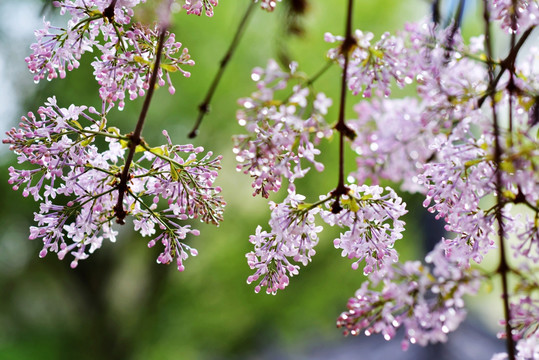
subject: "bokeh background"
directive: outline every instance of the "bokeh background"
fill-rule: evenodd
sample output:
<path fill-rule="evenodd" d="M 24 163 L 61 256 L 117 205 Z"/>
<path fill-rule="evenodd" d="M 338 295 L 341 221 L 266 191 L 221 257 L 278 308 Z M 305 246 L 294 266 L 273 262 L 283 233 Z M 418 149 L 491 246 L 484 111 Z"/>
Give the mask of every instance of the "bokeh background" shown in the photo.
<path fill-rule="evenodd" d="M 265 65 L 268 58 L 293 59 L 299 62 L 301 71 L 312 75 L 325 64 L 325 53 L 331 46 L 323 41 L 323 33 L 343 34 L 345 0 L 310 0 L 303 16 L 296 20 L 287 13 L 290 0 L 283 0 L 273 14 L 257 9 L 215 95 L 211 112 L 204 121 L 197 139 L 189 140 L 187 136 L 197 116 L 197 109 L 250 0 L 221 0 L 213 18 L 189 16 L 182 10 L 174 16 L 173 30 L 196 62 L 189 80 L 179 75 L 173 78 L 177 91 L 173 97 L 165 90 L 157 91 L 142 135 L 153 146 L 162 143 L 161 129 L 168 129 L 174 143 L 191 143 L 223 155 L 223 169 L 218 180 L 228 204 L 221 227 L 196 224 L 202 235 L 188 242 L 199 250 L 199 256 L 188 259 L 184 273 L 177 272 L 175 267 L 155 264 L 160 248 L 147 249 L 147 241 L 133 232 L 128 224 L 122 228 L 116 244 L 107 243 L 74 270 L 51 254 L 39 260 L 40 243 L 26 240 L 38 204 L 9 188 L 7 168 L 17 162 L 5 144 L 0 147 L 0 359 L 380 359 L 387 356 L 402 359 L 489 359 L 492 352 L 503 350 L 503 344 L 496 341 L 492 324 L 497 321 L 500 304 L 482 297 L 470 301 L 473 311 L 465 325 L 444 344 L 423 349 L 413 346 L 405 353 L 401 353 L 398 339 L 388 343 L 379 337 L 343 337 L 335 325 L 335 320 L 364 278 L 331 246 L 336 231 L 326 228 L 312 263 L 291 280 L 290 286 L 276 295 L 256 294 L 246 280 L 251 273 L 244 256 L 252 247 L 248 240 L 258 224 L 267 225 L 269 210 L 266 200 L 252 197 L 249 177 L 236 171 L 231 136 L 242 131 L 235 119 L 238 98 L 247 96 L 256 89 L 249 76 L 252 68 Z M 0 127 L 3 132 L 16 125 L 21 115 L 36 110 L 49 96 L 56 95 L 60 106 L 67 107 L 71 104 L 100 106 L 90 64 L 94 54 L 84 56 L 80 68 L 68 74 L 67 79 L 35 84 L 23 61 L 33 40 L 33 30 L 41 27 L 42 16 L 59 23 L 66 22 L 49 3 L 37 0 L 0 0 Z M 374 33 L 375 37 L 430 15 L 430 2 L 422 0 L 358 0 L 355 5 L 354 26 Z M 407 232 L 397 246 L 403 259 L 420 258 L 442 234 L 443 230 L 421 206 L 421 198 L 416 195 L 402 194 L 408 203 Z M 321 157 L 327 168 L 323 174 L 312 173 L 298 184 L 299 191 L 313 199 L 332 190 L 337 180 L 337 140 L 324 143 Z M 124 111 L 112 111 L 108 121 L 126 133 L 134 128 L 142 103 L 140 99 L 128 103 Z M 339 70 L 334 66 L 316 82 L 315 88 L 338 100 Z M 470 0 L 462 30 L 468 35 L 480 33 L 479 12 Z M 149 1 L 139 17 L 150 18 L 155 1 Z M 442 7 L 448 13 L 457 1 L 444 1 Z M 337 121 L 335 104 L 328 115 L 328 122 Z M 354 116 L 352 104 L 360 99 L 349 98 L 349 117 Z M 349 155 L 347 172 L 354 169 L 353 159 Z M 293 29 L 302 28 L 300 34 L 289 33 L 291 20 Z M 273 199 L 283 198 L 282 192 Z"/>

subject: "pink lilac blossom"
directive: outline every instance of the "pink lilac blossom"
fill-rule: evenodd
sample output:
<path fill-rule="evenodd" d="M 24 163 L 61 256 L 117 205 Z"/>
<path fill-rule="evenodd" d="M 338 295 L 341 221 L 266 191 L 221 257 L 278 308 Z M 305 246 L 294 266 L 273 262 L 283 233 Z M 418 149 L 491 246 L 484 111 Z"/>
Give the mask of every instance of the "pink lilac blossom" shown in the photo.
<path fill-rule="evenodd" d="M 66 72 L 79 67 L 79 60 L 84 52 L 92 52 L 99 41 L 99 36 L 102 34 L 104 41 L 117 45 L 122 41 L 117 34 L 123 32 L 123 26 L 129 24 L 133 13 L 132 7 L 136 6 L 140 1 L 135 0 L 127 1 L 118 1 L 114 9 L 114 17 L 109 20 L 104 13 L 105 9 L 110 5 L 110 1 L 91 1 L 77 0 L 73 1 L 56 1 L 52 3 L 59 8 L 62 15 L 68 12 L 71 16 L 66 28 L 57 27 L 44 20 L 44 28 L 35 32 L 37 42 L 31 45 L 33 53 L 25 59 L 31 72 L 35 74 L 34 79 L 36 83 L 45 78 L 51 80 L 59 76 L 64 79 Z"/>
<path fill-rule="evenodd" d="M 382 177 L 395 181 L 414 178 L 415 187 L 402 182 L 401 189 L 417 189 L 426 193 L 425 206 L 446 222 L 446 229 L 454 235 L 443 239 L 425 259 L 434 268 L 428 273 L 417 263 L 415 272 L 403 272 L 403 268 L 411 263 L 389 269 L 390 263 L 382 264 L 349 302 L 349 310 L 339 317 L 338 326 L 347 328 L 345 332 L 356 335 L 363 329 L 367 335 L 381 332 L 388 341 L 394 336 L 397 328 L 402 325 L 407 329 L 403 349 L 411 342 L 424 345 L 428 342 L 445 341 L 447 333 L 455 329 L 464 316 L 463 293 L 475 294 L 481 277 L 470 270 L 471 262 L 481 262 L 485 254 L 495 247 L 496 231 L 496 212 L 501 212 L 506 237 L 515 234 L 518 240 L 512 245 L 516 256 L 538 261 L 539 241 L 537 237 L 537 210 L 539 187 L 537 168 L 537 142 L 528 110 L 534 102 L 535 85 L 530 85 L 536 77 L 532 60 L 517 64 L 517 75 L 514 80 L 518 87 L 519 101 L 514 101 L 513 133 L 501 132 L 503 150 L 500 160 L 503 202 L 521 204 L 535 210 L 535 216 L 512 216 L 509 205 L 488 208 L 489 197 L 496 192 L 494 153 L 494 132 L 491 119 L 478 108 L 478 101 L 488 89 L 487 75 L 484 65 L 480 62 L 482 46 L 474 43 L 466 48 L 458 32 L 438 31 L 426 24 L 410 24 L 402 35 L 410 45 L 401 55 L 407 68 L 404 72 L 417 82 L 417 91 L 421 98 L 421 104 L 408 100 L 375 100 L 369 103 L 363 101 L 356 107 L 360 119 L 347 122 L 359 136 L 352 144 L 359 156 L 357 173 L 353 174 L 361 183 L 369 177 L 375 181 Z M 532 359 L 537 348 L 536 303 L 528 297 L 519 296 L 520 302 L 511 306 L 513 333 L 517 342 L 518 359 Z M 408 144 L 402 138 L 411 140 L 423 158 L 419 162 L 394 160 L 395 156 L 409 156 Z M 509 77 L 505 75 L 499 82 L 500 95 L 497 104 L 498 108 L 507 108 L 508 98 L 507 86 Z M 410 295 L 427 294 L 426 298 L 409 301 Z M 403 277 L 395 276 L 395 271 L 402 271 Z M 448 318 L 456 320 L 450 324 L 443 322 Z M 506 358 L 506 354 L 497 354 L 498 359 Z M 382 281 L 382 291 L 376 291 Z M 383 173 L 386 165 L 389 173 Z M 424 286 L 418 292 L 418 284 Z M 411 122 L 410 111 L 414 116 Z"/>
<path fill-rule="evenodd" d="M 418 261 L 409 261 L 403 264 L 385 266 L 380 272 L 371 275 L 356 292 L 355 296 L 349 299 L 347 306 L 348 310 L 342 313 L 337 321 L 337 326 L 344 329 L 345 334 L 359 335 L 362 331 L 368 336 L 374 333 L 381 333 L 388 342 L 395 337 L 398 328 L 404 327 L 405 335 L 401 345 L 404 351 L 412 344 L 426 345 L 429 343 L 446 342 L 448 333 L 455 330 L 466 315 L 463 298 L 467 294 L 476 294 L 480 284 L 475 273 L 460 273 L 458 277 L 450 278 L 435 277 Z"/>
<path fill-rule="evenodd" d="M 295 70 L 297 65 L 292 63 L 290 72 L 282 71 L 274 60 L 270 60 L 266 69 L 257 68 L 253 70 L 252 77 L 257 83 L 258 90 L 248 98 L 239 99 L 239 104 L 244 108 L 236 113 L 240 125 L 245 127 L 247 134 L 234 136 L 234 152 L 238 162 L 237 169 L 254 178 L 253 187 L 255 191 L 253 195 L 259 194 L 268 198 L 270 191 L 279 191 L 284 177 L 289 181 L 289 187 L 293 189 L 295 179 L 304 177 L 309 169 L 302 166 L 302 160 L 308 160 L 319 172 L 325 168 L 314 157 L 320 153 L 316 146 L 322 138 L 331 136 L 332 130 L 323 118 L 332 101 L 323 94 L 319 92 L 313 102 L 309 89 L 296 85 L 285 100 L 279 100 L 275 92 L 287 89 L 288 82 L 297 77 Z"/>
<path fill-rule="evenodd" d="M 536 360 L 539 356 L 539 327 L 537 320 L 539 317 L 539 300 L 526 296 L 522 296 L 518 303 L 511 303 L 510 308 L 512 317 L 510 322 L 513 328 L 513 337 L 516 341 L 516 360 Z M 500 353 L 494 355 L 492 359 L 495 360 L 497 359 L 504 360 L 508 358 L 507 353 Z M 499 333 L 498 336 L 504 338 L 506 333 Z M 505 321 L 501 321 L 503 326 Z"/>
<path fill-rule="evenodd" d="M 113 17 L 107 14 L 108 6 L 113 4 L 109 1 L 81 1 L 57 3 L 61 8 L 61 14 L 68 12 L 72 17 L 68 22 L 67 29 L 51 26 L 49 22 L 45 22 L 45 28 L 36 32 L 37 42 L 32 45 L 33 54 L 26 58 L 30 72 L 37 74 L 33 77 L 36 82 L 46 77 L 49 81 L 59 76 L 64 79 L 66 72 L 78 67 L 81 55 L 86 52 L 93 52 L 95 48 L 101 53 L 92 64 L 95 77 L 100 86 L 99 92 L 102 99 L 112 106 L 118 103 L 119 109 L 123 109 L 125 105 L 126 91 L 130 100 L 144 95 L 147 90 L 158 41 L 160 25 L 151 27 L 138 24 L 130 24 L 134 6 L 138 4 L 138 0 L 116 2 Z M 182 44 L 176 41 L 174 34 L 167 33 L 165 42 L 163 46 L 162 59 L 158 73 L 158 86 L 168 85 L 169 93 L 174 94 L 175 90 L 169 73 L 180 72 L 188 78 L 191 74 L 180 65 L 195 65 L 186 48 L 180 51 Z"/>
<path fill-rule="evenodd" d="M 390 187 L 371 186 L 350 184 L 348 194 L 340 197 L 340 203 L 343 210 L 336 214 L 331 211 L 325 210 L 321 211 L 320 216 L 328 225 L 349 228 L 346 232 L 340 234 L 339 238 L 334 240 L 334 247 L 341 250 L 341 255 L 350 259 L 355 259 L 352 268 L 357 270 L 360 262 L 365 261 L 363 272 L 369 274 L 377 271 L 385 266 L 398 261 L 398 254 L 394 247 L 395 241 L 401 239 L 405 222 L 399 219 L 406 213 L 405 204 Z"/>
<path fill-rule="evenodd" d="M 16 153 L 20 164 L 27 163 L 28 167 L 21 169 L 9 168 L 10 182 L 14 190 L 23 189 L 23 196 L 32 196 L 36 202 L 40 202 L 40 210 L 34 216 L 37 225 L 30 228 L 30 239 L 41 239 L 44 243 L 39 257 L 43 257 L 49 252 L 56 252 L 61 260 L 69 253 L 75 257 L 70 266 L 76 267 L 79 261 L 85 259 L 102 245 L 104 239 L 115 241 L 117 233 L 112 227 L 116 216 L 114 208 L 118 200 L 118 185 L 123 163 L 128 137 L 120 135 L 116 128 L 107 128 L 106 113 L 99 113 L 93 108 L 72 105 L 67 109 L 58 107 L 55 98 L 49 98 L 36 114 L 30 113 L 21 120 L 20 127 L 11 129 L 3 141 Z M 213 185 L 220 165 L 220 156 L 212 160 L 210 152 L 199 160 L 196 155 L 204 150 L 190 145 L 173 145 L 165 132 L 169 144 L 156 148 L 145 148 L 143 154 L 134 162 L 123 206 L 133 218 L 134 228 L 143 236 L 155 236 L 148 245 L 153 246 L 156 241 L 161 241 L 166 249 L 158 258 L 159 263 L 168 263 L 176 257 L 179 270 L 183 270 L 183 261 L 187 256 L 187 250 L 194 256 L 197 251 L 182 243 L 188 233 L 198 235 L 198 230 L 191 229 L 190 225 L 180 225 L 179 221 L 196 218 L 208 223 L 220 223 L 225 203 L 219 195 L 220 188 Z M 106 148 L 97 147 L 95 140 L 99 136 L 106 140 Z M 155 224 L 161 231 L 156 237 Z"/>
<path fill-rule="evenodd" d="M 218 0 L 185 0 L 183 7 L 187 12 L 187 14 L 192 14 L 200 16 L 203 10 L 206 16 L 211 17 L 214 15 L 213 8 L 218 5 Z"/>
<path fill-rule="evenodd" d="M 102 99 L 110 104 L 118 102 L 118 106 L 121 111 L 125 105 L 125 93 L 129 92 L 129 99 L 134 100 L 139 96 L 143 96 L 148 89 L 152 67 L 155 55 L 154 50 L 157 44 L 159 35 L 159 27 L 149 28 L 137 24 L 125 33 L 125 45 L 129 45 L 129 50 L 124 49 L 119 51 L 118 47 L 109 42 L 103 45 L 96 45 L 102 53 L 99 60 L 92 62 L 95 77 L 100 86 L 99 92 Z M 167 36 L 163 45 L 162 60 L 158 73 L 157 85 L 162 86 L 168 83 L 169 92 L 174 95 L 175 89 L 171 82 L 170 73 L 180 71 L 187 78 L 191 74 L 180 67 L 183 65 L 193 66 L 194 62 L 190 57 L 186 48 L 180 51 L 182 44 L 175 41 L 175 35 L 167 32 Z"/>
<path fill-rule="evenodd" d="M 477 99 L 483 95 L 488 87 L 486 70 L 482 63 L 467 57 L 467 50 L 482 51 L 480 46 L 465 47 L 459 31 L 453 32 L 452 27 L 442 30 L 435 30 L 430 23 L 421 22 L 406 25 L 405 30 L 399 34 L 409 46 L 401 53 L 407 66 L 407 72 L 417 85 L 417 93 L 422 100 L 422 123 L 435 125 L 439 132 L 448 133 L 455 123 L 464 118 L 477 108 Z M 479 53 L 474 55 L 480 57 L 485 55 Z"/>
<path fill-rule="evenodd" d="M 450 136 L 445 139 L 439 137 L 438 142 L 431 144 L 431 149 L 437 152 L 439 161 L 430 163 L 424 165 L 424 172 L 419 175 L 419 182 L 425 185 L 427 190 L 424 205 L 430 212 L 437 213 L 435 218 L 443 218 L 446 223 L 445 229 L 455 234 L 454 239 L 442 239 L 447 257 L 464 268 L 469 267 L 472 260 L 479 263 L 487 252 L 494 247 L 494 226 L 495 220 L 494 211 L 486 211 L 481 208 L 480 201 L 495 192 L 494 164 L 489 159 L 488 149 L 492 149 L 492 138 L 488 134 L 475 139 L 470 128 L 471 123 L 478 124 L 482 123 L 482 116 L 478 111 L 475 117 L 462 119 L 454 129 Z"/>
<path fill-rule="evenodd" d="M 247 278 L 247 284 L 260 280 L 255 289 L 257 293 L 265 286 L 267 293 L 275 294 L 278 289 L 284 289 L 289 283 L 289 278 L 299 273 L 299 266 L 295 263 L 301 263 L 304 267 L 311 261 L 311 257 L 316 254 L 314 247 L 319 243 L 318 233 L 322 231 L 322 227 L 315 224 L 315 215 L 319 212 L 319 208 L 307 209 L 302 209 L 304 196 L 290 191 L 286 199 L 280 205 L 270 201 L 271 217 L 269 224 L 271 229 L 269 233 L 258 226 L 255 235 L 250 235 L 250 241 L 254 246 L 254 250 L 246 254 L 248 265 L 255 273 Z"/>
<path fill-rule="evenodd" d="M 357 260 L 352 264 L 352 269 L 357 269 L 361 261 L 365 260 L 364 273 L 372 273 L 398 260 L 398 256 L 393 247 L 395 241 L 401 238 L 404 222 L 398 219 L 406 213 L 404 202 L 388 187 L 383 195 L 384 189 L 377 186 L 358 186 L 351 184 L 348 196 L 341 196 L 340 202 L 343 209 L 337 215 L 322 208 L 321 204 L 330 202 L 334 197 L 330 194 L 321 198 L 320 202 L 313 204 L 304 203 L 305 197 L 290 190 L 286 199 L 280 205 L 270 201 L 271 217 L 269 222 L 271 232 L 264 231 L 258 225 L 255 235 L 250 235 L 250 242 L 255 246 L 255 250 L 246 255 L 250 268 L 257 271 L 246 280 L 249 284 L 262 278 L 255 288 L 257 293 L 265 286 L 267 293 L 275 294 L 278 289 L 284 289 L 289 283 L 289 277 L 299 274 L 299 266 L 291 261 L 301 262 L 305 267 L 315 253 L 314 248 L 319 241 L 318 234 L 323 228 L 315 225 L 315 215 L 319 214 L 324 221 L 332 226 L 336 225 L 350 229 L 334 241 L 335 248 L 342 250 L 342 256 Z"/>
<path fill-rule="evenodd" d="M 360 185 L 369 179 L 375 184 L 379 184 L 380 180 L 385 179 L 401 184 L 400 188 L 405 191 L 414 192 L 421 192 L 425 189 L 417 183 L 417 175 L 422 172 L 422 165 L 435 155 L 434 151 L 428 147 L 435 137 L 438 127 L 435 121 L 425 122 L 422 116 L 422 106 L 415 98 L 405 98 L 403 99 L 374 99 L 370 101 L 361 101 L 354 108 L 359 118 L 347 121 L 348 126 L 357 134 L 351 145 L 356 154 L 357 170 L 350 174 Z"/>
<path fill-rule="evenodd" d="M 260 0 L 260 3 L 261 8 L 270 12 L 272 12 L 275 8 L 277 4 L 277 2 L 281 2 L 283 0 Z M 255 0 L 253 1 L 258 2 L 259 0 Z"/>
<path fill-rule="evenodd" d="M 364 33 L 360 30 L 356 30 L 353 36 L 356 42 L 350 53 L 347 78 L 349 87 L 355 95 L 362 93 L 364 97 L 371 97 L 374 89 L 379 89 L 382 94 L 386 96 L 390 95 L 391 81 L 394 80 L 399 87 L 403 87 L 406 83 L 410 83 L 411 79 L 406 72 L 406 64 L 404 58 L 401 54 L 404 50 L 404 44 L 401 38 L 392 36 L 387 33 L 383 34 L 380 40 L 374 44 L 370 43 L 375 36 L 371 33 Z M 341 47 L 330 49 L 328 53 L 328 58 L 338 61 L 341 66 L 344 66 L 344 58 L 341 52 Z M 326 41 L 330 43 L 341 42 L 345 39 L 341 36 L 335 36 L 327 32 L 324 37 Z"/>
<path fill-rule="evenodd" d="M 512 0 L 492 0 L 490 7 L 492 20 L 501 20 L 501 28 L 508 33 L 521 33 L 530 27 L 539 25 L 539 2 L 536 0 L 516 0 L 516 9 L 514 6 L 515 2 Z M 513 24 L 512 14 L 516 14 L 516 23 Z"/>

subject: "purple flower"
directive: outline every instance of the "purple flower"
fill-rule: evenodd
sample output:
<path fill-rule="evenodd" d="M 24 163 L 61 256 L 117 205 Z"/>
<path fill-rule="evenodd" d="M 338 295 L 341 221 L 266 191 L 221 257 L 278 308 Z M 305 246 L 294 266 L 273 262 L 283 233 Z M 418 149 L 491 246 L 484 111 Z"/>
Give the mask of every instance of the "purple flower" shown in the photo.
<path fill-rule="evenodd" d="M 258 91 L 247 98 L 240 99 L 239 102 L 243 109 L 237 112 L 237 118 L 240 125 L 245 127 L 247 134 L 234 136 L 235 145 L 234 150 L 238 164 L 237 169 L 254 178 L 253 186 L 255 190 L 253 195 L 259 194 L 268 198 L 270 191 L 279 191 L 284 177 L 288 181 L 291 190 L 296 179 L 304 177 L 309 168 L 304 168 L 302 158 L 313 164 L 317 171 L 324 170 L 323 164 L 314 159 L 321 152 L 315 147 L 322 138 L 331 136 L 332 130 L 324 121 L 323 115 L 327 113 L 327 107 L 331 105 L 331 100 L 321 93 L 317 95 L 311 114 L 306 111 L 312 100 L 308 88 L 303 88 L 299 85 L 294 86 L 290 95 L 284 100 L 276 99 L 276 92 L 286 89 L 289 82 L 299 76 L 295 72 L 296 64 L 291 64 L 291 72 L 282 71 L 274 61 L 270 60 L 266 69 L 257 68 L 252 71 L 252 79 L 257 82 Z"/>
<path fill-rule="evenodd" d="M 272 214 L 269 223 L 272 232 L 262 231 L 261 226 L 257 227 L 255 235 L 250 235 L 250 241 L 254 246 L 254 250 L 246 255 L 249 267 L 256 272 L 246 280 L 249 284 L 260 279 L 259 284 L 254 288 L 257 293 L 265 286 L 267 293 L 275 294 L 278 289 L 284 289 L 289 283 L 289 277 L 299 274 L 299 266 L 295 263 L 301 263 L 304 267 L 311 261 L 311 257 L 317 252 L 313 249 L 318 243 L 318 233 L 322 231 L 322 226 L 316 226 L 314 215 L 319 212 L 318 208 L 307 210 L 303 201 L 305 197 L 290 191 L 288 196 L 280 205 L 270 201 L 270 207 Z"/>
<path fill-rule="evenodd" d="M 30 113 L 21 120 L 20 127 L 11 129 L 4 140 L 19 157 L 19 163 L 29 163 L 30 170 L 10 168 L 10 182 L 15 190 L 23 187 L 23 196 L 33 196 L 35 201 L 40 203 L 40 211 L 33 216 L 38 226 L 30 227 L 30 239 L 41 239 L 44 244 L 39 256 L 43 257 L 49 252 L 56 252 L 61 260 L 69 253 L 75 258 L 70 265 L 75 268 L 79 261 L 85 259 L 102 245 L 104 238 L 114 242 L 118 233 L 112 228 L 116 218 L 115 207 L 118 200 L 118 185 L 129 137 L 121 134 L 114 127 L 107 128 L 107 113 L 97 114 L 96 109 L 72 105 L 65 109 L 58 106 L 55 98 L 50 98 L 45 106 L 39 108 L 37 115 Z M 187 257 L 187 249 L 193 256 L 197 251 L 183 243 L 188 233 L 198 236 L 199 232 L 188 225 L 180 225 L 180 221 L 197 218 L 208 223 L 220 224 L 225 203 L 219 194 L 221 189 L 214 184 L 220 165 L 221 157 L 213 158 L 211 152 L 200 158 L 196 157 L 203 149 L 188 145 L 173 145 L 168 134 L 164 132 L 168 144 L 153 148 L 144 143 L 133 164 L 127 192 L 122 205 L 133 218 L 134 229 L 144 236 L 155 237 L 150 242 L 162 241 L 165 249 L 158 259 L 160 263 L 168 263 L 176 257 L 179 270 L 183 270 L 183 262 Z M 106 146 L 100 147 L 95 142 L 96 137 L 104 137 Z M 95 120 L 88 113 L 100 115 Z"/>

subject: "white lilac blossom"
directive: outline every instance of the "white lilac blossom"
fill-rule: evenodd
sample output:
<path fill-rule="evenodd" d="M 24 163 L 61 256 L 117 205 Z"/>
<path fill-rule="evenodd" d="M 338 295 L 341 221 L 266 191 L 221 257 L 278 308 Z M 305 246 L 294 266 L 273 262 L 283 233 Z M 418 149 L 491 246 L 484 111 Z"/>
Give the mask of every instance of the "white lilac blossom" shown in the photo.
<path fill-rule="evenodd" d="M 309 88 L 296 85 L 284 100 L 280 100 L 276 93 L 283 90 L 290 91 L 287 86 L 291 80 L 300 77 L 296 72 L 297 64 L 292 64 L 290 72 L 282 71 L 274 60 L 270 60 L 266 69 L 255 68 L 252 73 L 252 79 L 257 82 L 258 91 L 247 98 L 240 99 L 239 104 L 244 108 L 237 112 L 237 118 L 240 125 L 245 127 L 247 134 L 234 136 L 234 152 L 238 162 L 237 169 L 254 178 L 253 187 L 255 191 L 253 195 L 260 194 L 267 198 L 270 192 L 280 190 L 283 179 L 287 179 L 292 190 L 296 179 L 304 177 L 309 169 L 302 164 L 302 160 L 309 162 L 319 171 L 325 169 L 323 165 L 314 158 L 321 152 L 316 147 L 321 139 L 330 136 L 332 131 L 323 118 L 332 102 L 322 93 L 318 93 L 313 101 Z"/>
<path fill-rule="evenodd" d="M 33 196 L 34 200 L 40 203 L 40 210 L 34 216 L 37 226 L 30 227 L 30 239 L 41 239 L 44 243 L 39 257 L 43 257 L 49 252 L 56 252 L 61 260 L 69 253 L 75 258 L 70 265 L 75 268 L 79 262 L 100 247 L 105 238 L 115 242 L 117 231 L 112 228 L 117 216 L 115 208 L 118 201 L 120 176 L 124 165 L 124 157 L 130 136 L 121 135 L 117 128 L 107 127 L 106 113 L 99 113 L 93 108 L 72 105 L 68 108 L 59 108 L 55 98 L 49 98 L 47 103 L 38 110 L 37 114 L 31 113 L 21 119 L 20 127 L 11 129 L 4 140 L 17 155 L 19 163 L 29 165 L 21 169 L 10 167 L 10 182 L 15 190 L 22 188 L 23 196 Z M 220 157 L 212 158 L 211 152 L 199 159 L 197 155 L 204 150 L 188 145 L 173 145 L 165 131 L 168 143 L 159 147 L 151 148 L 144 143 L 137 150 L 138 155 L 132 164 L 127 192 L 121 204 L 133 218 L 134 229 L 144 236 L 152 237 L 148 246 L 153 246 L 159 241 L 166 247 L 158 259 L 158 263 L 169 263 L 175 259 L 179 270 L 184 270 L 183 262 L 189 254 L 196 255 L 196 251 L 184 243 L 187 234 L 199 235 L 199 231 L 191 228 L 190 224 L 183 225 L 183 221 L 197 218 L 204 222 L 218 224 L 222 219 L 222 213 L 225 203 L 219 195 L 221 189 L 213 184 L 220 168 Z M 106 147 L 99 147 L 96 143 L 96 138 L 105 138 Z"/>

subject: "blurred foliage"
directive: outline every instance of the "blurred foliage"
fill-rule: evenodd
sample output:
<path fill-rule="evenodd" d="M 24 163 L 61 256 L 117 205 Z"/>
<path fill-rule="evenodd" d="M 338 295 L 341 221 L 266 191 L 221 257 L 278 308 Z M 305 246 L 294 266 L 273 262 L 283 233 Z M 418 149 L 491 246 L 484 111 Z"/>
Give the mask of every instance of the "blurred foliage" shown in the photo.
<path fill-rule="evenodd" d="M 254 66 L 264 66 L 270 57 L 290 58 L 299 61 L 301 71 L 311 75 L 324 65 L 328 45 L 323 40 L 324 32 L 343 33 L 345 1 L 308 0 L 304 12 L 292 18 L 284 13 L 288 7 L 279 5 L 273 14 L 257 10 L 214 98 L 212 110 L 203 123 L 195 143 L 224 156 L 224 168 L 218 182 L 228 203 L 224 221 L 219 228 L 199 224 L 201 235 L 188 241 L 199 250 L 199 257 L 187 259 L 185 272 L 179 274 L 174 267 L 155 264 L 160 248 L 147 249 L 147 240 L 134 235 L 126 225 L 115 244 L 107 243 L 74 271 L 53 255 L 38 259 L 41 244 L 26 240 L 36 204 L 9 188 L 7 168 L 17 160 L 3 148 L 0 175 L 0 292 L 0 359 L 264 359 L 276 348 L 285 353 L 298 348 L 298 344 L 354 342 L 358 338 L 343 338 L 335 326 L 335 320 L 362 281 L 362 274 L 351 269 L 349 260 L 342 259 L 331 243 L 336 229 L 326 229 L 312 263 L 292 279 L 289 287 L 275 296 L 255 293 L 245 280 L 251 272 L 244 257 L 251 248 L 248 238 L 258 224 L 266 225 L 269 214 L 266 200 L 251 197 L 250 179 L 236 171 L 230 136 L 241 131 L 235 120 L 236 100 L 256 90 L 249 74 Z M 220 1 L 213 18 L 187 16 L 184 11 L 175 15 L 173 30 L 196 62 L 189 79 L 175 73 L 176 94 L 172 97 L 164 90 L 158 91 L 151 106 L 143 135 L 150 144 L 157 145 L 164 141 L 160 130 L 167 129 L 175 143 L 184 143 L 197 115 L 197 105 L 201 101 L 249 0 Z M 72 104 L 98 105 L 97 87 L 89 64 L 93 55 L 88 53 L 82 60 L 80 69 L 69 73 L 65 80 L 39 84 L 26 93 L 20 113 L 35 111 L 50 95 L 56 95 L 61 106 Z M 376 36 L 387 30 L 400 29 L 405 21 L 413 21 L 428 15 L 429 7 L 425 0 L 357 1 L 354 17 L 355 27 L 374 32 Z M 337 142 L 328 141 L 321 156 L 328 169 L 322 174 L 312 173 L 299 184 L 299 191 L 312 199 L 331 190 L 337 182 Z M 408 232 L 398 245 L 404 259 L 422 253 L 424 211 L 416 198 L 409 196 Z M 109 121 L 128 133 L 134 126 L 143 101 L 139 100 L 127 104 L 125 111 L 112 111 Z M 326 92 L 338 103 L 339 69 L 333 67 L 316 82 L 315 89 Z M 31 74 L 26 74 L 17 80 L 26 87 L 32 83 Z M 328 115 L 328 121 L 337 120 L 335 104 Z M 348 154 L 348 171 L 353 171 L 354 161 Z M 1 42 L 9 42 L 11 34 L 3 32 Z M 39 6 L 34 6 L 32 17 L 39 17 Z M 356 99 L 350 97 L 349 116 L 354 116 L 351 105 Z M 55 9 L 44 9 L 48 16 L 54 16 Z M 16 47 L 27 47 L 31 44 L 17 42 Z M 14 126 L 18 119 L 4 119 Z M 147 10 L 138 16 L 152 17 Z"/>

